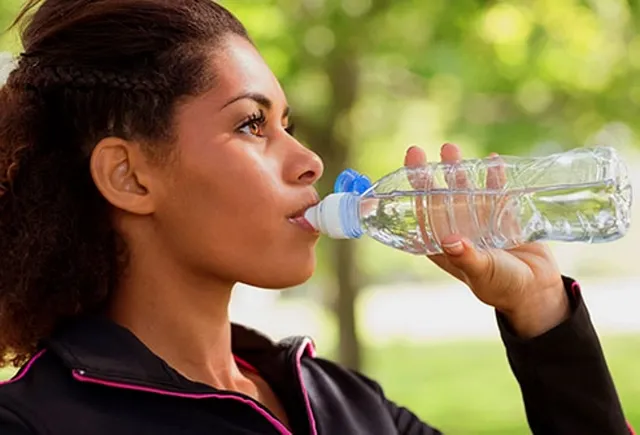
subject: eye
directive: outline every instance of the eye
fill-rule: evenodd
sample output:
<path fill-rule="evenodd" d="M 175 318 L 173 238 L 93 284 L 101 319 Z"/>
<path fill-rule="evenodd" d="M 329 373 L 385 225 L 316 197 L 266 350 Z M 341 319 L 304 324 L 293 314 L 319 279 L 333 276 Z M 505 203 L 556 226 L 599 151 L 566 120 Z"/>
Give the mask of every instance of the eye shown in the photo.
<path fill-rule="evenodd" d="M 263 111 L 259 111 L 259 112 L 252 114 L 243 124 L 238 127 L 237 131 L 243 134 L 259 137 L 264 137 L 264 128 L 266 124 L 266 118 Z"/>

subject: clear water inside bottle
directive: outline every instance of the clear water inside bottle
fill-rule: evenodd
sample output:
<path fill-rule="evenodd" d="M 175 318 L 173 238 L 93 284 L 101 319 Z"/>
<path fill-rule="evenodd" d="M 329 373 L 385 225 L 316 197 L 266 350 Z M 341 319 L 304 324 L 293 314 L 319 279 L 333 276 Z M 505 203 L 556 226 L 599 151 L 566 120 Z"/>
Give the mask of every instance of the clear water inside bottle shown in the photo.
<path fill-rule="evenodd" d="M 387 245 L 413 254 L 434 254 L 441 253 L 440 241 L 446 236 L 453 233 L 460 234 L 468 238 L 479 248 L 491 247 L 509 249 L 524 243 L 540 240 L 579 241 L 591 243 L 606 242 L 620 238 L 625 234 L 630 224 L 629 207 L 631 199 L 631 188 L 629 184 L 620 184 L 613 179 L 596 182 L 501 190 L 449 189 L 432 189 L 427 192 L 415 190 L 399 190 L 383 193 L 373 191 L 362 199 L 360 206 L 361 222 L 370 236 Z"/>

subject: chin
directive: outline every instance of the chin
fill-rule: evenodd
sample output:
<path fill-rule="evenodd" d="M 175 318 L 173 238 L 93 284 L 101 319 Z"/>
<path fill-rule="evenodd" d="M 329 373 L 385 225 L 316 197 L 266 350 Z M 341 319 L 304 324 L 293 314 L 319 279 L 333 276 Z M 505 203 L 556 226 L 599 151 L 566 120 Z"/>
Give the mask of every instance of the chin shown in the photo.
<path fill-rule="evenodd" d="M 252 280 L 244 281 L 245 283 L 255 287 L 266 289 L 281 290 L 297 286 L 303 284 L 311 278 L 315 270 L 316 264 L 315 256 L 307 260 L 309 261 L 301 261 L 302 259 L 288 263 L 285 267 L 265 264 L 261 271 Z"/>

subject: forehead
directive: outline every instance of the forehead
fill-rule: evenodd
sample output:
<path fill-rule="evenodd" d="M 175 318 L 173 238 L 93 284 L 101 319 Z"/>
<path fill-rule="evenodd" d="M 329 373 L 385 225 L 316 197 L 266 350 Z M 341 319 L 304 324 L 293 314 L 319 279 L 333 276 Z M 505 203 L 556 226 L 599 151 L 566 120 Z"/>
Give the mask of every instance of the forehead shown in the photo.
<path fill-rule="evenodd" d="M 284 93 L 277 79 L 255 47 L 250 42 L 243 38 L 235 35 L 230 35 L 224 43 L 223 48 L 212 61 L 212 66 L 215 70 L 215 83 L 214 89 L 215 98 L 224 103 L 242 93 L 251 93 L 262 94 L 268 98 L 275 104 L 285 104 L 285 98 Z"/>

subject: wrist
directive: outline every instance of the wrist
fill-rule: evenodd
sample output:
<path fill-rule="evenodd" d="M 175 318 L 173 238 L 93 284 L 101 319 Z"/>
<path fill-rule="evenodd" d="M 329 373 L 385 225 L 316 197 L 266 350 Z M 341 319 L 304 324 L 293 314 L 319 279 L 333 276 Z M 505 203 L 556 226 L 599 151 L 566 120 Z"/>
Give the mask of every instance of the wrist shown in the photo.
<path fill-rule="evenodd" d="M 562 279 L 558 283 L 542 291 L 523 301 L 512 309 L 501 311 L 506 318 L 516 335 L 522 338 L 529 339 L 539 336 L 554 328 L 569 318 L 571 314 L 570 302 L 563 284 Z"/>

